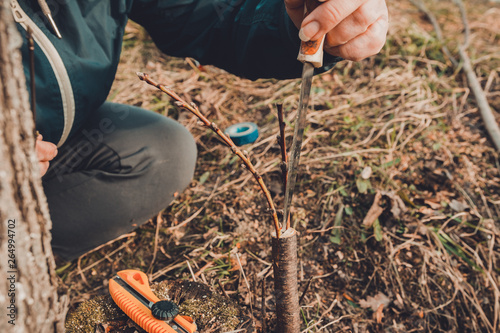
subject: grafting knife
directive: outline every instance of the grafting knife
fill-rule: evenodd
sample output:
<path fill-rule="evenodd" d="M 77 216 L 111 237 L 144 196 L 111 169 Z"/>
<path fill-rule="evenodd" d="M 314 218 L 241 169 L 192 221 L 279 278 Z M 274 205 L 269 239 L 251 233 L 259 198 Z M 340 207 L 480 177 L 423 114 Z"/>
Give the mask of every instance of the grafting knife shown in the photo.
<path fill-rule="evenodd" d="M 304 130 L 306 123 L 306 116 L 310 95 L 313 75 L 315 67 L 321 67 L 323 63 L 323 52 L 324 36 L 319 39 L 301 43 L 299 54 L 297 59 L 304 63 L 302 75 L 302 79 L 297 116 L 295 122 L 295 127 L 294 134 L 288 167 L 288 178 L 286 186 L 283 223 L 287 230 L 290 226 L 289 211 L 293 195 L 297 174 L 297 169 L 299 162 Z M 321 3 L 317 0 L 306 0 L 306 16 L 316 8 Z"/>
<path fill-rule="evenodd" d="M 123 312 L 142 328 L 149 333 L 196 333 L 197 327 L 191 317 L 187 316 L 178 315 L 179 308 L 174 302 L 159 299 L 150 289 L 147 276 L 143 272 L 135 270 L 124 270 L 118 272 L 116 276 L 109 281 L 109 290 L 113 299 Z"/>

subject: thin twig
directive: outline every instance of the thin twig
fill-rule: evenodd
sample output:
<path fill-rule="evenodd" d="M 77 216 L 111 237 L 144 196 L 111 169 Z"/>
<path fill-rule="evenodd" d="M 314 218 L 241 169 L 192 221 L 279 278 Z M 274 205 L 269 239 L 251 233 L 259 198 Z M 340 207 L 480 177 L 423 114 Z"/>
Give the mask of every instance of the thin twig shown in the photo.
<path fill-rule="evenodd" d="M 493 114 L 490 106 L 488 102 L 485 94 L 481 86 L 477 77 L 474 72 L 470 59 L 467 54 L 465 48 L 459 47 L 458 51 L 461 59 L 463 63 L 463 69 L 465 73 L 471 89 L 474 95 L 482 118 L 486 129 L 497 150 L 500 151 L 500 129 Z"/>
<path fill-rule="evenodd" d="M 261 303 L 261 318 L 262 328 L 262 332 L 266 332 L 266 308 L 265 297 L 266 291 L 265 287 L 266 283 L 266 279 L 265 276 L 262 280 L 262 284 Z"/>
<path fill-rule="evenodd" d="M 225 290 L 221 282 L 219 281 L 221 280 L 217 280 L 217 282 L 224 295 L 226 298 L 230 298 L 226 291 Z"/>
<path fill-rule="evenodd" d="M 160 277 L 173 270 L 184 266 L 184 261 L 180 261 L 176 263 L 166 267 L 156 272 L 152 275 L 152 277 L 151 281 L 154 281 Z"/>
<path fill-rule="evenodd" d="M 458 7 L 460 12 L 462 21 L 464 26 L 464 41 L 462 45 L 465 48 L 469 47 L 471 31 L 469 26 L 465 7 L 462 1 L 460 0 L 454 0 L 454 1 Z"/>
<path fill-rule="evenodd" d="M 90 285 L 87 280 L 81 269 L 81 260 L 83 256 L 81 256 L 78 258 L 77 265 L 77 270 L 80 276 L 87 287 L 90 287 Z"/>
<path fill-rule="evenodd" d="M 283 110 L 283 104 L 276 104 L 278 116 L 279 127 L 280 133 L 277 137 L 278 145 L 279 143 L 281 154 L 282 160 L 281 164 L 283 187 L 283 192 L 286 193 L 288 177 L 288 157 L 286 143 L 285 129 L 286 125 L 284 121 Z M 286 230 L 290 228 L 290 214 L 288 211 L 288 215 L 286 221 Z"/>
<path fill-rule="evenodd" d="M 108 254 L 103 258 L 102 258 L 90 265 L 81 270 L 81 274 L 82 273 L 94 267 L 99 264 L 106 259 L 108 259 L 116 253 L 123 249 L 124 248 L 130 243 L 133 241 L 133 238 L 128 240 L 116 249 L 110 253 Z M 130 236 L 130 234 L 126 235 L 123 236 Z M 132 234 L 135 235 L 135 232 Z M 84 254 L 87 255 L 88 253 Z"/>
<path fill-rule="evenodd" d="M 168 230 L 170 231 L 178 229 L 184 226 L 196 218 L 207 206 L 215 194 L 219 183 L 220 177 L 218 177 L 216 181 L 213 189 L 208 198 L 204 199 L 205 202 L 203 206 L 200 208 L 188 218 L 179 224 L 175 226 L 169 227 Z"/>
<path fill-rule="evenodd" d="M 188 103 L 184 100 L 172 90 L 167 87 L 156 82 L 149 78 L 148 74 L 139 72 L 136 74 L 141 80 L 155 87 L 168 95 L 176 101 L 178 106 L 186 109 L 199 118 L 203 125 L 215 132 L 232 151 L 236 155 L 241 159 L 246 167 L 252 174 L 258 183 L 268 203 L 273 219 L 275 230 L 278 238 L 280 237 L 281 233 L 276 209 L 270 193 L 265 184 L 262 178 L 253 165 L 250 160 L 233 142 L 230 138 L 221 131 L 215 123 L 211 122 L 201 113 L 196 105 Z"/>
<path fill-rule="evenodd" d="M 463 44 L 458 48 L 459 56 L 463 63 L 463 69 L 466 75 L 470 87 L 475 97 L 479 110 L 487 131 L 489 134 L 497 150 L 500 151 L 500 128 L 493 114 L 484 92 L 474 71 L 466 50 L 470 42 L 470 28 L 467 17 L 465 7 L 462 0 L 454 0 L 459 8 L 465 31 L 465 39 Z"/>
<path fill-rule="evenodd" d="M 452 63 L 454 67 L 458 67 L 459 63 L 451 53 L 445 44 L 443 36 L 442 31 L 436 18 L 432 12 L 428 10 L 423 1 L 419 0 L 410 0 L 410 2 L 416 6 L 419 10 L 426 14 L 434 28 L 437 37 L 439 42 L 441 43 L 441 47 L 443 51 Z"/>
<path fill-rule="evenodd" d="M 186 260 L 187 265 L 190 272 L 192 276 L 194 282 L 198 282 L 197 281 L 196 277 L 189 262 L 189 260 Z"/>
<path fill-rule="evenodd" d="M 236 252 L 236 259 L 237 259 L 241 274 L 242 274 L 248 291 L 250 294 L 250 300 L 249 305 L 250 303 L 251 317 L 253 321 L 254 316 L 253 312 L 252 295 L 252 291 L 251 289 L 245 273 L 242 266 L 239 256 L 239 254 L 240 253 Z"/>
<path fill-rule="evenodd" d="M 282 171 L 283 191 L 286 192 L 286 187 L 288 176 L 287 164 L 288 162 L 288 157 L 286 145 L 285 129 L 286 125 L 284 121 L 283 110 L 283 104 L 276 104 L 278 116 L 279 127 L 280 133 L 277 137 L 277 140 L 280 147 L 282 160 L 281 167 Z"/>
<path fill-rule="evenodd" d="M 158 247 L 159 230 L 161 225 L 162 219 L 162 213 L 164 212 L 160 212 L 157 217 L 156 222 L 157 222 L 155 234 L 154 248 L 153 257 L 151 261 L 150 265 L 147 271 L 148 273 L 149 271 L 148 275 L 151 275 L 152 273 L 153 266 L 156 259 Z"/>
<path fill-rule="evenodd" d="M 462 68 L 466 75 L 469 86 L 475 97 L 479 110 L 487 131 L 497 151 L 500 151 L 500 129 L 493 114 L 485 94 L 473 69 L 470 59 L 467 54 L 466 49 L 469 43 L 470 35 L 470 29 L 467 18 L 465 9 L 462 0 L 454 0 L 457 5 L 458 5 L 465 31 L 465 42 L 458 47 L 458 52 L 463 66 Z M 443 52 L 450 58 L 455 68 L 458 68 L 460 64 L 456 60 L 451 54 L 448 48 L 446 47 L 440 26 L 435 16 L 425 5 L 421 0 L 410 0 L 413 4 L 427 16 L 435 29 L 437 38 L 442 45 Z"/>
<path fill-rule="evenodd" d="M 309 288 L 314 277 L 310 277 L 299 300 L 299 306 L 300 304 L 303 300 Z"/>

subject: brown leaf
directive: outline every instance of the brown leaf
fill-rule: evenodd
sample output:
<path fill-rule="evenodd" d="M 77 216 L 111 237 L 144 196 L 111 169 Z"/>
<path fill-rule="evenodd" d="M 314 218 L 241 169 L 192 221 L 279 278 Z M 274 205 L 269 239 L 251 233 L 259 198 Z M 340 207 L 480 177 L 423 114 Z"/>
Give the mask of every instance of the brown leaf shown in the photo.
<path fill-rule="evenodd" d="M 384 304 L 380 304 L 376 312 L 375 313 L 376 322 L 379 324 L 381 323 L 382 319 L 384 316 L 383 312 L 384 306 Z"/>
<path fill-rule="evenodd" d="M 378 294 L 373 297 L 369 296 L 368 296 L 366 300 L 361 299 L 360 301 L 359 299 L 359 305 L 364 308 L 370 308 L 374 311 L 378 311 L 380 306 L 386 307 L 391 303 L 391 299 L 383 293 L 379 292 Z"/>
<path fill-rule="evenodd" d="M 423 206 L 418 209 L 418 212 L 423 214 L 427 216 L 429 216 L 436 215 L 436 211 L 430 208 Z"/>
<path fill-rule="evenodd" d="M 371 227 L 375 221 L 382 213 L 384 209 L 380 207 L 379 203 L 382 197 L 382 195 L 378 190 L 375 196 L 374 201 L 370 209 L 365 217 L 363 221 L 363 225 L 366 227 Z"/>
<path fill-rule="evenodd" d="M 466 210 L 466 209 L 470 207 L 463 201 L 461 202 L 454 199 L 450 202 L 449 206 L 455 211 L 458 212 L 462 212 Z"/>
<path fill-rule="evenodd" d="M 381 191 L 382 195 L 389 197 L 389 198 L 391 202 L 391 211 L 394 217 L 398 219 L 400 219 L 402 214 L 406 212 L 407 210 L 403 200 L 401 198 L 397 193 L 393 192 Z"/>
<path fill-rule="evenodd" d="M 362 171 L 361 174 L 361 178 L 365 179 L 365 180 L 370 178 L 370 177 L 372 173 L 372 168 L 370 166 L 366 166 Z"/>
<path fill-rule="evenodd" d="M 382 191 L 377 191 L 375 196 L 374 201 L 370 209 L 365 217 L 363 221 L 363 226 L 370 227 L 381 214 L 384 210 L 379 204 L 383 196 L 389 197 L 391 204 L 391 212 L 395 218 L 400 219 L 403 213 L 407 212 L 407 208 L 403 201 L 398 194 L 394 192 Z"/>
<path fill-rule="evenodd" d="M 205 233 L 203 235 L 203 239 L 207 239 L 213 234 L 217 232 L 219 228 L 217 225 L 216 227 L 214 227 L 210 229 Z"/>
<path fill-rule="evenodd" d="M 429 200 L 424 200 L 424 203 L 430 206 L 432 209 L 437 210 L 443 207 L 442 206 L 440 203 L 439 203 Z"/>

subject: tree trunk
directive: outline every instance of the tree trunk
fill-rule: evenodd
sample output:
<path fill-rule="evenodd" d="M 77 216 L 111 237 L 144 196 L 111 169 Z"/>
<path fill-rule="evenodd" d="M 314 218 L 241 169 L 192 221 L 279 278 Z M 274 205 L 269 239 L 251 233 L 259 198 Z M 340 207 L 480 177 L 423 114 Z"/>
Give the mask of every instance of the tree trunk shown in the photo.
<path fill-rule="evenodd" d="M 275 286 L 277 325 L 275 330 L 279 333 L 300 333 L 300 310 L 298 294 L 297 273 L 297 232 L 292 227 L 283 232 L 279 239 L 273 235 L 272 240 L 272 252 Z"/>
<path fill-rule="evenodd" d="M 8 0 L 0 2 L 0 162 L 0 325 L 0 332 L 63 332 L 65 305 L 58 297 L 54 262 L 50 241 L 50 233 L 51 223 L 46 200 L 41 183 L 38 164 L 34 148 L 33 123 L 19 49 L 22 40 L 14 23 Z"/>

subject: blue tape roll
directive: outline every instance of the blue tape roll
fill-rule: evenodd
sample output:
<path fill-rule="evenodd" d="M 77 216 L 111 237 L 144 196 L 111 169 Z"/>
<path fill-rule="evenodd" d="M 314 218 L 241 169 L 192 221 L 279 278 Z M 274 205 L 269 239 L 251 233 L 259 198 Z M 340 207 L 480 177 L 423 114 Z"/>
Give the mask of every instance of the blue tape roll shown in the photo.
<path fill-rule="evenodd" d="M 247 144 L 255 142 L 259 135 L 258 128 L 256 124 L 251 122 L 243 122 L 245 123 L 240 123 L 230 126 L 223 132 L 230 137 L 237 146 L 241 146 Z"/>

